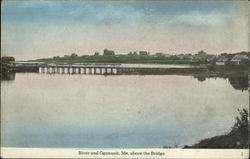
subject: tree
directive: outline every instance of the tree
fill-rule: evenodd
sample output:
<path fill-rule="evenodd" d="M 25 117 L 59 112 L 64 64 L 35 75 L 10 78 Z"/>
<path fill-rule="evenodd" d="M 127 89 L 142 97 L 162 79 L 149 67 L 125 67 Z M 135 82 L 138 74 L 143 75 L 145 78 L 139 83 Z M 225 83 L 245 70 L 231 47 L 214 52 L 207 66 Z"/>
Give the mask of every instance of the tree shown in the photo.
<path fill-rule="evenodd" d="M 241 116 L 237 116 L 235 117 L 236 121 L 236 122 L 232 128 L 232 132 L 231 130 L 230 134 L 238 134 L 238 136 L 241 136 L 239 137 L 247 139 L 248 137 L 248 130 L 249 132 L 248 128 L 249 124 L 248 121 L 249 113 L 248 115 L 248 110 L 244 108 L 245 109 L 240 110 L 239 108 L 238 111 L 240 115 Z"/>
<path fill-rule="evenodd" d="M 208 54 L 204 51 L 202 50 L 198 52 L 198 55 L 204 55 Z"/>

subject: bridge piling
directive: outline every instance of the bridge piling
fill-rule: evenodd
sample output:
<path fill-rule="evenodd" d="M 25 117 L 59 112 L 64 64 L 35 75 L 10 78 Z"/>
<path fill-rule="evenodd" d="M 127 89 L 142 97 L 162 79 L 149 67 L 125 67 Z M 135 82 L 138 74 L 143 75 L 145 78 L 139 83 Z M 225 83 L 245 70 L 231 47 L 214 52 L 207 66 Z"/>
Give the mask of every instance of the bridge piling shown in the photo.
<path fill-rule="evenodd" d="M 65 72 L 65 68 L 63 66 L 62 68 L 62 74 L 66 73 Z"/>
<path fill-rule="evenodd" d="M 43 67 L 41 67 L 41 73 L 45 73 L 45 68 Z"/>
<path fill-rule="evenodd" d="M 52 67 L 52 72 L 50 73 L 55 73 L 55 67 Z"/>
<path fill-rule="evenodd" d="M 60 67 L 55 68 L 57 69 L 57 73 L 60 74 Z"/>
<path fill-rule="evenodd" d="M 90 66 L 89 70 L 89 74 L 92 74 L 92 68 Z"/>
<path fill-rule="evenodd" d="M 72 74 L 75 74 L 76 72 L 76 68 L 73 67 L 72 70 Z"/>

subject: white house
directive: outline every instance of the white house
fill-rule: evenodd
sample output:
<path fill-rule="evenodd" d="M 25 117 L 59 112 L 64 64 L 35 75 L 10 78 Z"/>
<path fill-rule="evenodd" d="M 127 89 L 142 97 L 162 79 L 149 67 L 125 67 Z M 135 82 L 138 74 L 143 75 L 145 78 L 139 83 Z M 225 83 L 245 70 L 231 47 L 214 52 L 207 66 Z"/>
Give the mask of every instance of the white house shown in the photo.
<path fill-rule="evenodd" d="M 226 63 L 229 59 L 226 57 L 223 56 L 221 57 L 216 61 L 216 65 L 222 66 L 226 64 Z"/>
<path fill-rule="evenodd" d="M 234 64 L 238 65 L 243 61 L 249 61 L 249 57 L 247 55 L 243 55 L 239 54 L 241 55 L 236 55 L 232 58 L 231 62 Z"/>

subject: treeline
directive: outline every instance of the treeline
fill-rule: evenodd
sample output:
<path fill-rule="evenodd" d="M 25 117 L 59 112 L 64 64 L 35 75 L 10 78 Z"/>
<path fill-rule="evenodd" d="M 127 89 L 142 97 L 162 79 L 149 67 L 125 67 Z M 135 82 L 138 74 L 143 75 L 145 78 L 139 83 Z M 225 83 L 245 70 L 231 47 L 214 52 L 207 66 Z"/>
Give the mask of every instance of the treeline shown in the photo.
<path fill-rule="evenodd" d="M 0 58 L 1 69 L 1 73 L 5 73 L 15 70 L 15 58 L 10 56 L 4 56 Z"/>
<path fill-rule="evenodd" d="M 152 55 L 142 52 L 141 54 L 135 54 L 131 53 L 127 54 L 109 54 L 99 55 L 99 53 L 95 53 L 94 55 L 83 55 L 81 56 L 75 53 L 69 54 L 62 57 L 58 56 L 54 56 L 53 58 L 46 58 L 34 60 L 31 61 L 36 61 L 48 63 L 104 63 L 146 63 L 169 64 L 182 64 L 203 65 L 222 66 L 227 66 L 231 64 L 236 65 L 250 65 L 250 52 L 243 51 L 238 53 L 222 53 L 218 55 L 208 54 L 204 51 L 200 51 L 195 54 L 181 54 L 173 55 L 161 53 L 157 53 Z"/>
<path fill-rule="evenodd" d="M 146 56 L 140 55 L 136 56 L 130 55 L 119 55 L 99 56 L 89 56 L 85 55 L 87 56 L 71 56 L 61 57 L 42 59 L 34 60 L 36 61 L 50 63 L 95 63 L 149 63 L 168 64 L 190 64 L 190 60 L 188 59 L 179 59 L 178 57 L 174 56 L 169 57 L 159 56 L 150 56 L 144 55 Z"/>

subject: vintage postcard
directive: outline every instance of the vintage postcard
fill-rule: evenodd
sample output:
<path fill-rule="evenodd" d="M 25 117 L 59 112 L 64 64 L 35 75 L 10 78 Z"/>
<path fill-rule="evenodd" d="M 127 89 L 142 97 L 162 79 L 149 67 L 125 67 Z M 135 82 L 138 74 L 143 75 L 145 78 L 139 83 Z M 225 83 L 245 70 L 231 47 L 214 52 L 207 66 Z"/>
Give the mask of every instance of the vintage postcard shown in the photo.
<path fill-rule="evenodd" d="M 220 158 L 245 159 L 249 157 L 249 78 L 250 72 L 249 1 L 188 1 L 148 0 L 43 0 L 2 0 L 1 5 L 1 158 L 187 158 Z"/>

